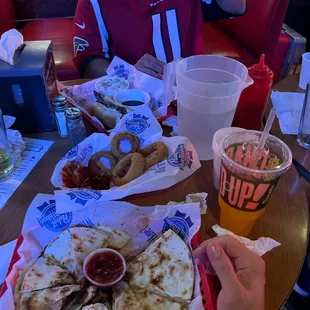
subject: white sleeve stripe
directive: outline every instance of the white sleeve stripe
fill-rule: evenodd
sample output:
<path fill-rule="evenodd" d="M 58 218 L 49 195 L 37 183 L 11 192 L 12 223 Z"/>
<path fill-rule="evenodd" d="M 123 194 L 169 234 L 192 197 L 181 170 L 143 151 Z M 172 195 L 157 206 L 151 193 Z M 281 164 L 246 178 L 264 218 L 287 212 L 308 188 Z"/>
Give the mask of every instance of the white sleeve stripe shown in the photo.
<path fill-rule="evenodd" d="M 179 30 L 178 22 L 177 18 L 177 14 L 175 9 L 171 10 L 166 11 L 166 18 L 168 26 L 168 31 L 171 44 L 172 51 L 174 60 L 179 59 L 181 56 L 181 46 Z"/>
<path fill-rule="evenodd" d="M 153 26 L 153 44 L 156 56 L 158 59 L 166 63 L 167 62 L 164 45 L 161 30 L 161 18 L 160 13 L 158 13 L 152 16 Z"/>
<path fill-rule="evenodd" d="M 102 46 L 102 51 L 106 53 L 108 53 L 109 49 L 107 41 L 109 39 L 109 35 L 103 19 L 98 1 L 99 0 L 90 0 L 91 3 L 96 17 L 100 34 L 101 38 Z"/>

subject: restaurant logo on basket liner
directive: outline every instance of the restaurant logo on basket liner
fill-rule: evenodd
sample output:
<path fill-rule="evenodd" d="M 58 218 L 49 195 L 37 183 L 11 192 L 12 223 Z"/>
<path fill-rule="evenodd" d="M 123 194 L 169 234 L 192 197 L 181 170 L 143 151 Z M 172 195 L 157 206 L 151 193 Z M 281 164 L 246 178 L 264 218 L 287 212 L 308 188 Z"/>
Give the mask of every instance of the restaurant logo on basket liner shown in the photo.
<path fill-rule="evenodd" d="M 187 240 L 189 236 L 190 229 L 194 224 L 191 219 L 190 216 L 186 216 L 186 213 L 183 213 L 177 210 L 174 216 L 172 217 L 166 217 L 164 220 L 164 224 L 162 230 L 163 234 L 170 229 L 180 236 L 183 240 Z M 151 243 L 155 240 L 156 240 L 158 236 L 151 228 L 148 227 L 139 231 L 144 234 L 148 237 L 148 242 Z"/>
<path fill-rule="evenodd" d="M 133 118 L 129 119 L 128 118 L 125 122 L 126 129 L 130 132 L 134 134 L 139 134 L 143 132 L 148 128 L 150 127 L 150 124 L 147 122 L 149 118 L 145 117 L 144 115 L 138 114 L 133 114 Z"/>
<path fill-rule="evenodd" d="M 71 189 L 69 193 L 66 193 L 70 198 L 72 201 L 73 199 L 76 204 L 82 204 L 80 205 L 85 206 L 88 201 L 93 199 L 95 200 L 99 200 L 102 196 L 103 195 L 99 191 L 88 189 Z"/>
<path fill-rule="evenodd" d="M 56 209 L 55 200 L 49 200 L 48 202 L 44 202 L 41 206 L 37 207 L 37 208 L 42 214 L 41 218 L 37 218 L 38 222 L 41 227 L 45 227 L 54 232 L 58 232 L 62 231 L 70 226 L 72 221 L 72 212 L 70 212 L 59 214 L 56 213 Z"/>
<path fill-rule="evenodd" d="M 185 167 L 191 168 L 193 162 L 193 158 L 192 151 L 187 150 L 184 144 L 180 144 L 176 149 L 174 153 L 168 158 L 168 162 L 171 166 L 175 167 L 179 167 L 180 170 L 184 170 Z"/>
<path fill-rule="evenodd" d="M 74 159 L 74 162 L 78 163 L 76 164 L 81 164 L 92 152 L 93 150 L 93 146 L 89 144 L 87 144 L 78 155 L 79 147 L 80 146 L 76 146 L 69 151 L 65 156 L 63 159 L 66 160 L 70 160 Z"/>
<path fill-rule="evenodd" d="M 113 67 L 115 74 L 114 72 L 114 76 L 121 77 L 125 78 L 127 80 L 129 76 L 129 70 L 125 68 L 125 65 L 117 65 L 119 66 L 115 66 Z"/>

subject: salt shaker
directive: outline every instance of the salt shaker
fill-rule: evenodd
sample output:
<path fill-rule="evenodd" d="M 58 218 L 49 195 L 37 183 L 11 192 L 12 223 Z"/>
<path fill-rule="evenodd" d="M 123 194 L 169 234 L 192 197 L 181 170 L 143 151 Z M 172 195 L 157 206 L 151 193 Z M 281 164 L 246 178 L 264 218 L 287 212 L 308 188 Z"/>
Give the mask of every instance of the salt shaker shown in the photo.
<path fill-rule="evenodd" d="M 62 96 L 57 96 L 52 99 L 52 103 L 54 110 L 55 118 L 57 125 L 58 133 L 61 138 L 63 137 L 67 137 L 68 135 L 66 124 L 65 110 L 66 110 L 68 105 L 67 102 L 66 98 Z"/>
<path fill-rule="evenodd" d="M 73 107 L 69 108 L 67 108 L 65 112 L 66 118 L 67 127 L 69 140 L 72 147 L 76 146 L 78 144 L 83 141 L 86 137 L 86 130 L 83 122 L 82 115 L 80 109 Z"/>
<path fill-rule="evenodd" d="M 308 83 L 307 86 L 306 91 L 303 108 L 302 111 L 300 124 L 299 129 L 297 143 L 298 141 L 299 145 L 307 149 L 310 149 L 310 83 Z"/>

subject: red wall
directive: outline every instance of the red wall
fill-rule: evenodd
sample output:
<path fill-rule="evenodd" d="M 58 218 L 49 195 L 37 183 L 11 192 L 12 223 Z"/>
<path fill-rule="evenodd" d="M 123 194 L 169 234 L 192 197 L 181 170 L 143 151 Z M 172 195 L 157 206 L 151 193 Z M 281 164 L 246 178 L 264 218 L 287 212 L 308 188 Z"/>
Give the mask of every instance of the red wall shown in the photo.
<path fill-rule="evenodd" d="M 11 0 L 0 0 L 0 12 L 5 12 L 5 14 L 2 13 L 1 15 L 0 24 L 0 35 L 4 32 L 10 29 L 15 27 L 15 22 L 14 9 Z"/>

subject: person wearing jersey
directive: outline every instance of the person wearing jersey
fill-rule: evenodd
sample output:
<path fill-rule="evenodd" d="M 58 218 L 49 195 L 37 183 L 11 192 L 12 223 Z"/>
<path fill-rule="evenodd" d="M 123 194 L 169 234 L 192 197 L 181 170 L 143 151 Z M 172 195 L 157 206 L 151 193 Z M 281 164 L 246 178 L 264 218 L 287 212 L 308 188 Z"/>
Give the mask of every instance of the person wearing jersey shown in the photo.
<path fill-rule="evenodd" d="M 96 78 L 106 74 L 106 70 L 115 55 L 135 66 L 139 70 L 155 77 L 160 77 L 163 73 L 163 64 L 181 58 L 204 53 L 204 21 L 239 16 L 246 12 L 246 0 L 79 0 L 77 6 L 74 22 L 74 36 L 73 40 L 74 50 L 74 63 L 84 78 Z"/>

